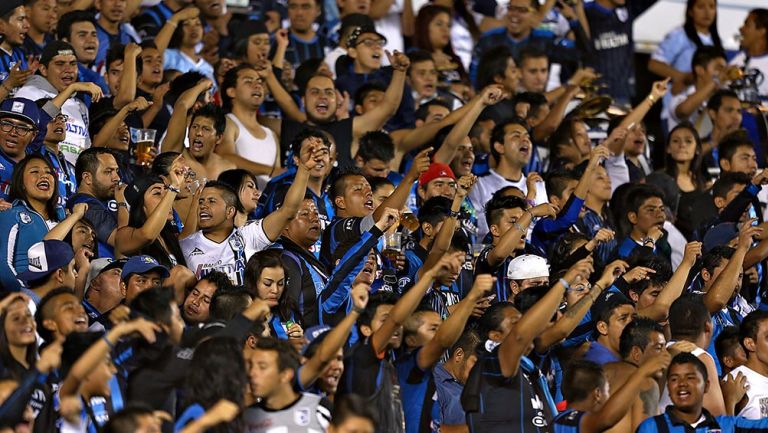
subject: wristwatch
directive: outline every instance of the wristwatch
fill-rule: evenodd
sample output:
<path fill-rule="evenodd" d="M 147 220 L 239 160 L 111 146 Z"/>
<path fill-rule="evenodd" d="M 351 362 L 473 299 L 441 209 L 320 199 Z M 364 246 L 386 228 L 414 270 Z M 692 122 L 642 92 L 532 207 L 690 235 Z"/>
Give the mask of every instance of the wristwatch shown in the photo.
<path fill-rule="evenodd" d="M 655 243 L 656 241 L 652 238 L 648 236 L 642 239 L 641 240 L 642 245 L 644 245 L 650 243 L 654 245 L 655 247 Z"/>

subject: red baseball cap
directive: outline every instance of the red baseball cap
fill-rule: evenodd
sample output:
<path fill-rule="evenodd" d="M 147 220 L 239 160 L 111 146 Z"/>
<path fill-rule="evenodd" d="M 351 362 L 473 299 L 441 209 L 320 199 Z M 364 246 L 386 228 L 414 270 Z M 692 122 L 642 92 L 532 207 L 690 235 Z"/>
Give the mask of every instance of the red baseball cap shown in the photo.
<path fill-rule="evenodd" d="M 450 178 L 456 181 L 456 178 L 452 170 L 448 165 L 440 163 L 432 163 L 429 167 L 427 171 L 421 174 L 419 178 L 419 186 L 423 187 L 432 181 L 438 178 Z"/>

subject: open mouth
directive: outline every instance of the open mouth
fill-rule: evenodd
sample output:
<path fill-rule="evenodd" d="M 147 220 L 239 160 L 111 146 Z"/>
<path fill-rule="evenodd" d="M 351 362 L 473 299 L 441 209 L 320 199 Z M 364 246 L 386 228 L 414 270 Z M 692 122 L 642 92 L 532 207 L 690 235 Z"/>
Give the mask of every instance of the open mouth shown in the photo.
<path fill-rule="evenodd" d="M 519 152 L 527 155 L 528 154 L 530 153 L 530 149 L 528 146 L 524 145 L 519 148 Z"/>
<path fill-rule="evenodd" d="M 199 139 L 194 139 L 190 145 L 191 150 L 197 151 L 198 152 L 202 151 L 204 145 L 202 141 Z"/>
<path fill-rule="evenodd" d="M 371 211 L 375 210 L 374 209 L 373 199 L 369 199 L 365 201 L 364 206 L 367 209 Z"/>
<path fill-rule="evenodd" d="M 327 114 L 329 111 L 329 107 L 328 103 L 324 102 L 321 102 L 317 103 L 315 108 L 318 113 L 321 114 Z"/>
<path fill-rule="evenodd" d="M 51 184 L 49 180 L 45 179 L 39 181 L 36 185 L 37 188 L 42 191 L 49 191 L 51 187 Z"/>
<path fill-rule="evenodd" d="M 123 134 L 119 137 L 119 141 L 123 143 L 128 144 L 130 141 L 130 136 L 127 134 Z"/>
<path fill-rule="evenodd" d="M 255 91 L 253 92 L 252 93 L 252 97 L 259 99 L 263 98 L 263 92 L 261 91 Z"/>
<path fill-rule="evenodd" d="M 472 166 L 474 162 L 475 161 L 471 158 L 466 158 L 461 160 L 461 164 L 463 168 L 467 169 L 471 169 Z"/>
<path fill-rule="evenodd" d="M 67 84 L 65 85 L 73 84 L 71 83 L 75 82 L 75 78 L 73 75 L 67 74 L 65 76 L 64 74 L 61 78 L 62 83 Z"/>
<path fill-rule="evenodd" d="M 83 49 L 86 53 L 93 54 L 95 55 L 97 52 L 97 47 L 94 45 L 86 45 Z"/>
<path fill-rule="evenodd" d="M 82 328 L 87 328 L 88 324 L 87 315 L 83 315 L 78 317 L 74 320 L 74 323 L 77 327 Z"/>
<path fill-rule="evenodd" d="M 63 127 L 56 127 L 53 132 L 56 134 L 63 134 L 65 132 L 65 128 Z"/>
<path fill-rule="evenodd" d="M 200 212 L 199 213 L 199 220 L 202 221 L 206 221 L 211 219 L 212 217 L 209 213 L 202 211 Z"/>
<path fill-rule="evenodd" d="M 372 55 L 372 59 L 376 61 L 381 61 L 382 57 L 381 53 L 379 52 L 374 52 Z"/>

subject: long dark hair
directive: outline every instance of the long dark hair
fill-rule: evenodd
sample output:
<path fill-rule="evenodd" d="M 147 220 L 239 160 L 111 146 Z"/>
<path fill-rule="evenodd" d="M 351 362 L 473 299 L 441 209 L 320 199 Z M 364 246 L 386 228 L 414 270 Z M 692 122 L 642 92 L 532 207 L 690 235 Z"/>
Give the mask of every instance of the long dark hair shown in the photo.
<path fill-rule="evenodd" d="M 687 0 L 685 19 L 685 22 L 683 28 L 688 38 L 695 43 L 696 47 L 699 48 L 704 45 L 699 37 L 693 21 L 692 14 L 694 6 L 698 0 Z M 717 12 L 713 22 L 708 29 L 712 38 L 713 44 L 716 47 L 722 49 L 722 45 L 717 26 Z"/>
<path fill-rule="evenodd" d="M 703 160 L 701 139 L 694 125 L 688 121 L 684 121 L 676 126 L 669 132 L 666 148 L 668 150 L 672 136 L 676 131 L 685 129 L 690 131 L 693 135 L 696 145 L 696 150 L 694 158 L 690 163 L 691 176 L 697 190 L 702 191 L 706 189 L 706 181 L 702 173 L 701 167 Z M 676 163 L 669 152 L 665 152 L 665 160 L 664 171 L 674 179 L 676 180 L 679 173 Z"/>
<path fill-rule="evenodd" d="M 453 15 L 451 9 L 442 6 L 431 4 L 427 4 L 420 9 L 415 19 L 415 31 L 413 39 L 413 45 L 418 48 L 425 50 L 432 53 L 436 47 L 433 47 L 429 36 L 429 25 L 438 15 L 443 13 L 448 15 L 449 19 L 453 20 Z M 467 76 L 460 58 L 454 52 L 450 38 L 449 37 L 448 43 L 441 51 L 450 57 L 451 61 L 457 65 L 457 69 L 462 78 L 466 80 Z"/>
<path fill-rule="evenodd" d="M 244 212 L 244 207 L 240 199 L 239 194 L 245 182 L 249 179 L 253 181 L 256 186 L 258 183 L 256 177 L 246 170 L 240 169 L 232 169 L 221 172 L 217 179 L 218 181 L 226 184 L 232 188 L 237 194 L 237 207 L 239 212 Z"/>
<path fill-rule="evenodd" d="M 167 221 L 159 234 L 165 244 L 167 251 L 162 245 L 158 239 L 154 239 L 151 243 L 141 248 L 141 254 L 149 255 L 155 258 L 163 265 L 170 269 L 174 266 L 170 258 L 171 253 L 175 257 L 177 264 L 186 266 L 184 256 L 179 244 L 177 234 L 172 221 Z M 138 229 L 144 226 L 147 220 L 147 216 L 144 211 L 144 194 L 147 191 L 142 191 L 137 197 L 136 202 L 132 204 L 129 215 L 129 226 Z M 165 183 L 158 177 L 153 177 L 151 185 Z"/>
<path fill-rule="evenodd" d="M 247 375 L 245 363 L 242 354 L 242 346 L 232 337 L 214 337 L 200 343 L 195 350 L 185 382 L 185 398 L 187 405 L 198 404 L 207 410 L 214 406 L 221 399 L 227 399 L 242 408 L 244 404 L 244 390 L 247 383 Z M 216 432 L 241 431 L 238 429 L 232 429 L 234 423 L 239 423 L 237 418 L 233 423 L 220 425 L 209 431 Z"/>
<path fill-rule="evenodd" d="M 33 160 L 38 160 L 43 161 L 50 170 L 52 179 L 50 187 L 53 191 L 52 197 L 46 202 L 46 209 L 49 219 L 56 221 L 58 220 L 57 213 L 57 208 L 59 196 L 58 187 L 58 180 L 55 169 L 50 161 L 44 156 L 37 154 L 29 154 L 22 159 L 14 168 L 12 176 L 10 194 L 10 200 L 21 200 L 27 202 L 27 193 L 23 181 L 24 173 L 28 164 Z"/>
<path fill-rule="evenodd" d="M 245 288 L 253 298 L 258 298 L 258 282 L 262 273 L 265 268 L 281 268 L 285 270 L 285 266 L 282 257 L 282 251 L 277 249 L 268 249 L 255 253 L 248 261 L 245 270 Z M 283 320 L 290 319 L 293 313 L 299 323 L 298 316 L 299 316 L 298 307 L 287 295 L 287 285 L 284 285 L 277 307 L 275 307 L 277 315 Z"/>
<path fill-rule="evenodd" d="M 22 377 L 27 371 L 12 355 L 10 351 L 10 345 L 5 330 L 5 324 L 8 317 L 8 307 L 0 313 L 0 325 L 2 328 L 0 331 L 0 365 L 2 365 L 1 374 L 10 376 L 17 381 L 21 381 Z M 26 347 L 25 359 L 30 368 L 34 368 L 37 357 L 36 342 L 32 342 Z M 14 293 L 7 296 L 17 296 L 18 298 L 10 303 L 9 306 L 17 302 L 24 302 L 24 299 Z"/>

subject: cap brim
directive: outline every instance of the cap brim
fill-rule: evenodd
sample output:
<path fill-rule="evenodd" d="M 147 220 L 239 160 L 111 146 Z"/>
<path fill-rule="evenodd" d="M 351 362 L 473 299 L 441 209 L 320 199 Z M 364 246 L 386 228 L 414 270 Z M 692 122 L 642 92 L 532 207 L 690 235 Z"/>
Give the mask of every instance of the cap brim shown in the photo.
<path fill-rule="evenodd" d="M 11 117 L 28 123 L 37 129 L 37 124 L 33 119 L 28 116 L 15 112 L 10 111 L 6 111 L 2 110 L 4 111 L 0 111 L 0 119 L 3 118 Z"/>
<path fill-rule="evenodd" d="M 59 269 L 50 270 L 45 272 L 33 272 L 28 270 L 17 275 L 17 279 L 26 282 L 38 280 L 46 277 Z"/>

